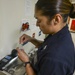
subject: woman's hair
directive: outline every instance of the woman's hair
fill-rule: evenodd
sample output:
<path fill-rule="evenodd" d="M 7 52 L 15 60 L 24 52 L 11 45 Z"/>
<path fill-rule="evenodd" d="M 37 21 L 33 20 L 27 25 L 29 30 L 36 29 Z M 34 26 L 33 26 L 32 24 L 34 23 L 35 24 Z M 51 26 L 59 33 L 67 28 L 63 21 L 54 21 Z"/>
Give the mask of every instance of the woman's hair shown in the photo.
<path fill-rule="evenodd" d="M 57 14 L 61 14 L 61 15 L 63 18 L 64 22 L 66 22 L 69 15 L 72 19 L 73 17 L 74 19 L 75 15 L 73 15 L 73 12 L 74 8 L 70 1 L 68 0 L 38 0 L 36 4 L 37 5 L 35 5 L 37 10 L 41 10 L 42 11 L 42 15 L 49 16 L 47 17 L 52 18 Z"/>
<path fill-rule="evenodd" d="M 72 3 L 72 7 L 70 11 L 69 17 L 74 18 L 75 18 L 75 9 Z"/>

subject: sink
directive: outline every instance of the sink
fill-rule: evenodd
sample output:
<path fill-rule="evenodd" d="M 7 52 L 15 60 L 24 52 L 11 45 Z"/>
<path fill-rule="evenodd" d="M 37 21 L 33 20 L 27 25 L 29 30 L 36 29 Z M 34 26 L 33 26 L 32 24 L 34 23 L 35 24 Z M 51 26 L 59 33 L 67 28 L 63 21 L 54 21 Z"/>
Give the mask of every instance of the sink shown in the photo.
<path fill-rule="evenodd" d="M 0 75 L 7 75 L 5 74 L 4 73 L 0 71 Z"/>

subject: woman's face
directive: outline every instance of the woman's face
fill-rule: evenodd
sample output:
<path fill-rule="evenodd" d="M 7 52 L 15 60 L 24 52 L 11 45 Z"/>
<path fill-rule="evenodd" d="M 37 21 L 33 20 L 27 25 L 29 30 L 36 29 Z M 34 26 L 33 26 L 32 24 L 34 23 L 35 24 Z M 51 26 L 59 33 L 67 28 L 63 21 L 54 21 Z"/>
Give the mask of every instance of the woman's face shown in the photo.
<path fill-rule="evenodd" d="M 42 12 L 38 10 L 35 10 L 35 18 L 37 19 L 36 26 L 39 26 L 40 30 L 45 34 L 52 34 L 53 30 L 53 26 L 51 22 L 52 21 L 49 21 L 48 17 L 43 15 L 42 16 Z"/>

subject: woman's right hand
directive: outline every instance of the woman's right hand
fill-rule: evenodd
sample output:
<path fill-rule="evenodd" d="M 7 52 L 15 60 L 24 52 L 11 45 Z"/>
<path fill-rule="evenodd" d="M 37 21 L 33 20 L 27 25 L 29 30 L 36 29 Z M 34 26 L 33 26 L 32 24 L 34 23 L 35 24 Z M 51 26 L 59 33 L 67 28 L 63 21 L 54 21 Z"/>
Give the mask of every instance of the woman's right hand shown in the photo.
<path fill-rule="evenodd" d="M 18 56 L 22 62 L 29 62 L 30 61 L 28 56 L 24 50 L 23 49 L 19 49 L 18 47 L 16 48 Z"/>
<path fill-rule="evenodd" d="M 31 40 L 32 37 L 26 34 L 23 34 L 20 38 L 19 42 L 21 43 L 19 44 L 22 44 L 26 42 Z"/>

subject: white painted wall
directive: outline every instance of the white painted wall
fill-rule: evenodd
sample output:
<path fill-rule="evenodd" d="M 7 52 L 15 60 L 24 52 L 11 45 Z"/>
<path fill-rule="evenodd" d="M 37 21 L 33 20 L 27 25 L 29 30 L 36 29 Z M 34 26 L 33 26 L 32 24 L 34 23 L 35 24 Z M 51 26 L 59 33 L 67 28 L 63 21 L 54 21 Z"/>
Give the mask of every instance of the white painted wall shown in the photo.
<path fill-rule="evenodd" d="M 22 23 L 22 19 L 29 19 L 30 20 L 30 24 L 36 24 L 31 22 L 34 22 L 34 5 L 36 4 L 34 4 L 36 0 L 32 0 L 33 2 L 32 6 L 33 4 L 31 11 L 31 16 L 27 17 L 25 14 L 29 12 L 25 12 L 25 0 L 0 0 L 0 59 L 9 54 L 10 54 L 12 49 L 16 48 L 17 42 L 18 44 L 19 36 L 23 33 L 20 33 L 21 23 L 22 25 L 21 21 Z M 33 45 L 29 43 L 25 48 L 26 52 L 27 51 L 32 47 L 35 47 Z M 28 31 L 29 36 L 30 34 L 31 36 L 33 32 L 38 31 L 36 32 L 37 34 L 39 30 L 37 29 L 33 29 L 35 30 L 30 31 L 32 30 Z M 42 38 L 40 37 L 42 36 L 39 37 L 39 36 L 35 38 Z M 44 34 L 42 37 L 43 38 L 44 38 Z"/>
<path fill-rule="evenodd" d="M 19 31 L 20 27 L 19 29 L 21 23 L 20 23 L 22 18 L 24 18 L 25 14 L 24 16 L 25 12 L 24 14 L 24 8 L 25 0 L 0 0 L 0 11 L 1 9 L 0 14 L 0 58 L 1 58 L 7 54 L 9 54 L 13 48 L 15 43 L 16 43 L 19 32 Z"/>
<path fill-rule="evenodd" d="M 74 44 L 75 47 L 75 33 L 71 33 Z"/>
<path fill-rule="evenodd" d="M 0 0 L 0 58 L 9 53 L 10 53 L 10 52 L 13 47 L 13 43 L 15 43 L 18 35 L 19 33 L 19 28 L 22 17 L 23 19 L 25 15 L 24 16 L 25 12 L 24 14 L 24 8 L 25 0 Z"/>

